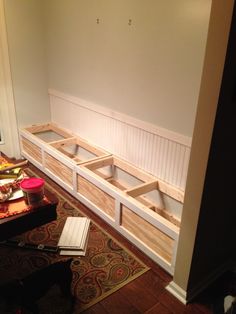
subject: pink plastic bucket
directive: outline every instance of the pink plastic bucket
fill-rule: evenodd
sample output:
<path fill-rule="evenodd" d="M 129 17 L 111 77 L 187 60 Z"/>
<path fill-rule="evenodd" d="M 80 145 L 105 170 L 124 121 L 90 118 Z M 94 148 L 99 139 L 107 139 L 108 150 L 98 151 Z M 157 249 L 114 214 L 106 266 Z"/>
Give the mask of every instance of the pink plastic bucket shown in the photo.
<path fill-rule="evenodd" d="M 24 194 L 26 203 L 30 205 L 35 205 L 39 203 L 43 200 L 44 196 L 44 186 L 45 182 L 44 179 L 40 178 L 33 177 L 31 178 L 26 178 L 21 181 L 20 186 Z"/>

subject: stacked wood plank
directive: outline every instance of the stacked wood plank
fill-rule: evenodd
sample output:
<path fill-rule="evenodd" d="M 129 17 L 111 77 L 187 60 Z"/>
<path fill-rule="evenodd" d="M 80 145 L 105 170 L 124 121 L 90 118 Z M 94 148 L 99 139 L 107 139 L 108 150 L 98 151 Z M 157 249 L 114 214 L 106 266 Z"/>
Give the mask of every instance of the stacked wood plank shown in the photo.
<path fill-rule="evenodd" d="M 80 255 L 84 256 L 86 253 L 87 246 L 89 237 L 89 229 L 90 221 L 91 220 L 86 217 L 68 217 L 63 228 L 60 238 L 58 242 L 58 247 L 60 251 L 60 255 L 65 255 L 69 256 Z"/>

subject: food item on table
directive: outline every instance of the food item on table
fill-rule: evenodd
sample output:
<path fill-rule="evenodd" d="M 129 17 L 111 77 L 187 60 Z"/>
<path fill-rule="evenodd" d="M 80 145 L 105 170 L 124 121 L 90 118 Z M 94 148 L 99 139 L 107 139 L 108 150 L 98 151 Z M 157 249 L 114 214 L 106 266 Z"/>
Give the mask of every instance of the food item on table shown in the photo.
<path fill-rule="evenodd" d="M 14 181 L 6 183 L 7 184 L 0 185 L 0 191 L 4 193 L 7 193 L 3 191 L 7 191 L 11 188 L 13 191 L 19 189 L 20 187 L 20 180 L 14 180 Z"/>
<path fill-rule="evenodd" d="M 2 173 L 0 171 L 0 179 L 11 179 L 9 178 L 15 179 L 19 177 L 22 173 L 22 168 L 18 167 L 20 168 L 15 168 L 10 170 L 6 170 L 6 171 Z"/>
<path fill-rule="evenodd" d="M 0 164 L 0 171 L 4 171 L 6 167 L 7 168 L 10 167 L 14 165 L 13 163 L 5 162 L 2 161 Z"/>
<path fill-rule="evenodd" d="M 14 181 L 1 185 L 0 186 L 0 202 L 2 202 L 6 200 L 11 196 L 12 192 L 20 188 L 20 181 L 18 180 L 14 180 Z"/>
<path fill-rule="evenodd" d="M 10 188 L 7 184 L 5 185 L 0 186 L 0 192 L 3 194 L 7 194 L 9 192 Z"/>
<path fill-rule="evenodd" d="M 12 189 L 8 187 L 2 187 L 1 185 L 0 190 L 0 202 L 4 202 L 5 201 L 10 197 L 12 193 Z"/>
<path fill-rule="evenodd" d="M 8 163 L 7 159 L 5 158 L 1 155 L 0 156 L 0 167 L 4 164 Z"/>

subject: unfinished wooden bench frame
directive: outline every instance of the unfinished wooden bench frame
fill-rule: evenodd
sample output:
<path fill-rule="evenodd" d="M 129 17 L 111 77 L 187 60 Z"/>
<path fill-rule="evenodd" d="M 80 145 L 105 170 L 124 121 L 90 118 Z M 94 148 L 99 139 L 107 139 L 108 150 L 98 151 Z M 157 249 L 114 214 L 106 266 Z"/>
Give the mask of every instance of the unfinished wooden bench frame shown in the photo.
<path fill-rule="evenodd" d="M 162 194 L 163 193 L 167 194 L 178 201 L 183 203 L 183 193 L 175 188 L 142 171 L 142 170 L 112 155 L 101 159 L 88 162 L 76 167 L 77 175 L 77 197 L 95 212 L 138 247 L 170 273 L 173 274 L 180 227 L 180 220 L 169 213 L 163 208 L 158 208 L 157 204 L 147 198 L 146 194 L 155 190 Z M 117 179 L 117 171 L 118 169 L 126 173 L 130 180 L 125 181 Z M 105 174 L 102 169 L 110 167 L 110 171 Z"/>
<path fill-rule="evenodd" d="M 111 225 L 167 271 L 172 275 L 174 271 L 179 234 L 181 217 L 176 217 L 164 207 L 163 196 L 169 197 L 183 204 L 184 192 L 162 181 L 129 163 L 89 143 L 85 140 L 53 124 L 26 127 L 20 131 L 22 155 L 28 159 L 102 218 Z M 76 149 L 80 147 L 89 152 L 89 156 L 81 160 L 77 155 L 67 148 L 72 146 Z M 37 135 L 51 131 L 62 137 L 54 140 L 53 135 L 48 141 Z M 151 199 L 155 192 L 158 196 L 159 201 Z"/>

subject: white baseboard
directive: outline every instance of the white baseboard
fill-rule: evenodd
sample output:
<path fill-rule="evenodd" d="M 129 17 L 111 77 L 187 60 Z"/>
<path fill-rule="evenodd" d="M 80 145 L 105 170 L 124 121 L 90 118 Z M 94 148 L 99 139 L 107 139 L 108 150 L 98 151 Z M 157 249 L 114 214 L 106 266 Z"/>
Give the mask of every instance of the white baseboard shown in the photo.
<path fill-rule="evenodd" d="M 187 304 L 186 295 L 187 295 L 185 290 L 184 290 L 180 287 L 173 281 L 172 280 L 166 288 L 167 292 L 168 291 L 180 301 L 184 304 Z"/>
<path fill-rule="evenodd" d="M 191 290 L 187 291 L 186 291 L 179 286 L 173 281 L 172 280 L 166 288 L 167 292 L 168 291 L 184 304 L 186 304 L 191 301 L 198 295 L 202 292 L 207 288 L 216 280 L 227 271 L 232 269 L 233 266 L 232 261 L 229 261 L 227 262 L 211 272 L 209 275 L 202 280 L 197 283 Z"/>

